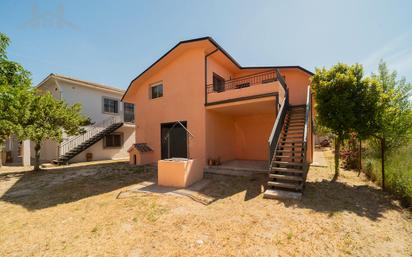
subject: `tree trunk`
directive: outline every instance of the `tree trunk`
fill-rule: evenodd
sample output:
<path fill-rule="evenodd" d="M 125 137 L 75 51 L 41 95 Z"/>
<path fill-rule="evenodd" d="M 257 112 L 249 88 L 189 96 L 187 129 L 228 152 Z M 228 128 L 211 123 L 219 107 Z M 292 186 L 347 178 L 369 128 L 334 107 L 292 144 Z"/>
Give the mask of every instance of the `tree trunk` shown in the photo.
<path fill-rule="evenodd" d="M 338 179 L 339 175 L 339 164 L 340 154 L 341 138 L 339 135 L 335 140 L 335 153 L 334 157 L 335 165 L 335 173 L 333 178 L 332 181 L 336 181 Z"/>
<path fill-rule="evenodd" d="M 381 141 L 381 168 L 382 184 L 382 190 L 385 190 L 385 169 L 384 171 L 385 163 L 385 138 L 382 138 Z"/>
<path fill-rule="evenodd" d="M 35 158 L 34 167 L 34 171 L 40 171 L 40 154 L 41 144 L 36 142 L 34 149 L 35 151 Z"/>
<path fill-rule="evenodd" d="M 358 176 L 360 176 L 362 168 L 362 141 L 363 140 L 359 139 L 359 163 L 358 172 Z"/>

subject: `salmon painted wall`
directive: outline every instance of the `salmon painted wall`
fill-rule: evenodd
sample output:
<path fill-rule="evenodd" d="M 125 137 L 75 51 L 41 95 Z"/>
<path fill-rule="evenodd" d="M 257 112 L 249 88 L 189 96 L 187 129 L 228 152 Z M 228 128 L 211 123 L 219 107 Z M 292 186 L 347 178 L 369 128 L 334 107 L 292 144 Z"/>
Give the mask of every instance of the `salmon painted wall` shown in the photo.
<path fill-rule="evenodd" d="M 205 123 L 204 92 L 204 51 L 200 48 L 195 48 L 189 50 L 178 56 L 174 60 L 154 74 L 138 84 L 130 88 L 127 99 L 131 99 L 135 105 L 136 137 L 136 143 L 147 143 L 154 151 L 150 158 L 148 158 L 147 162 L 155 162 L 161 158 L 161 145 L 160 124 L 165 123 L 179 121 L 187 121 L 187 128 L 194 136 L 194 138 L 189 138 L 189 150 L 190 158 L 199 159 L 202 163 L 206 163 L 205 158 Z M 153 99 L 149 99 L 149 93 L 150 85 L 163 82 L 163 97 Z"/>
<path fill-rule="evenodd" d="M 276 113 L 268 114 L 244 115 L 228 115 L 214 111 L 208 110 L 206 113 L 206 158 L 219 158 L 223 161 L 236 159 L 255 160 L 267 160 L 268 156 L 268 138 L 273 127 L 276 117 Z"/>
<path fill-rule="evenodd" d="M 223 114 L 215 111 L 206 111 L 206 143 L 207 141 L 206 150 L 206 158 L 210 158 L 214 159 L 219 158 L 223 161 L 231 160 L 235 159 L 236 155 L 235 148 L 235 125 L 233 116 Z"/>
<path fill-rule="evenodd" d="M 275 111 L 273 114 L 260 114 L 256 115 L 244 116 L 235 117 L 234 124 L 235 122 L 235 139 L 236 159 L 255 160 L 268 160 L 268 139 L 274 124 L 276 117 Z"/>
<path fill-rule="evenodd" d="M 299 69 L 281 69 L 280 71 L 281 75 L 285 76 L 286 80 L 286 83 L 289 89 L 289 103 L 292 105 L 302 105 L 306 104 L 307 87 L 310 83 L 310 75 L 303 71 Z"/>

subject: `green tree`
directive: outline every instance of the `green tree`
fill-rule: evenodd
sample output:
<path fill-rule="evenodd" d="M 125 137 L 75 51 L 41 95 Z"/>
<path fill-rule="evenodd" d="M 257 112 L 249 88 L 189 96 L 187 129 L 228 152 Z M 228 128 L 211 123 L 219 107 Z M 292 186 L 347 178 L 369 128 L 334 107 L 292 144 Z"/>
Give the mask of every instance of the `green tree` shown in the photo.
<path fill-rule="evenodd" d="M 69 106 L 62 101 L 55 99 L 48 91 L 47 93 L 35 95 L 33 100 L 30 105 L 30 117 L 25 121 L 22 137 L 29 139 L 34 142 L 35 158 L 34 169 L 35 171 L 39 170 L 40 160 L 40 151 L 42 142 L 47 139 L 55 140 L 61 142 L 63 134 L 72 135 L 80 134 L 84 131 L 81 126 L 84 126 L 90 124 L 90 120 L 82 115 L 80 114 L 81 108 L 80 104 Z"/>
<path fill-rule="evenodd" d="M 358 132 L 363 133 L 374 125 L 367 123 L 369 116 L 373 116 L 375 112 L 372 97 L 374 90 L 371 85 L 376 84 L 369 80 L 363 78 L 363 69 L 361 65 L 357 64 L 349 66 L 349 65 L 338 63 L 328 70 L 324 68 L 317 69 L 312 79 L 312 86 L 315 92 L 315 96 L 317 119 L 321 126 L 327 127 L 335 136 L 335 173 L 333 180 L 337 179 L 339 175 L 339 168 L 340 150 L 343 140 L 348 137 L 351 132 Z"/>
<path fill-rule="evenodd" d="M 375 148 L 380 148 L 381 167 L 382 177 L 382 188 L 385 189 L 385 160 L 387 153 L 403 145 L 408 143 L 409 138 L 412 126 L 412 104 L 411 100 L 412 88 L 411 84 L 406 82 L 405 78 L 398 80 L 396 71 L 390 71 L 382 60 L 379 65 L 377 74 L 372 74 L 372 78 L 376 80 L 379 83 L 380 89 L 378 104 L 378 111 L 375 120 L 377 129 L 374 134 L 376 139 L 375 144 Z"/>
<path fill-rule="evenodd" d="M 10 39 L 5 35 L 0 32 L 0 167 L 2 163 L 1 156 L 1 151 L 5 141 L 12 133 L 21 134 L 22 130 L 22 122 L 28 118 L 30 114 L 28 110 L 28 107 L 33 95 L 33 92 L 31 88 L 31 84 L 30 73 L 24 69 L 21 65 L 15 62 L 8 60 L 6 50 L 9 45 Z"/>

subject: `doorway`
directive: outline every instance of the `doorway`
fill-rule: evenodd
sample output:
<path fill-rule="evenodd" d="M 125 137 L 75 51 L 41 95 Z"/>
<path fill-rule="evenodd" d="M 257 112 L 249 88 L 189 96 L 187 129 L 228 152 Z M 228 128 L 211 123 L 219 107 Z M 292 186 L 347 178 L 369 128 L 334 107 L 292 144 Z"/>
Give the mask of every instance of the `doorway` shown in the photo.
<path fill-rule="evenodd" d="M 187 133 L 185 129 L 187 126 L 187 121 L 181 121 L 181 124 L 185 127 L 183 128 L 178 122 L 165 123 L 161 124 L 161 159 L 174 158 L 187 158 L 188 156 Z"/>

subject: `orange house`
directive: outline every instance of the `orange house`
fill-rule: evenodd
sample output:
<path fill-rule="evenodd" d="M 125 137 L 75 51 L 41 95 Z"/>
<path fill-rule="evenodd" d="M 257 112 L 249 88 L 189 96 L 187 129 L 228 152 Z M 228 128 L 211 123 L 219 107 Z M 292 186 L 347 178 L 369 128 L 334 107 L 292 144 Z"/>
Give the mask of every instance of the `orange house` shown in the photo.
<path fill-rule="evenodd" d="M 136 144 L 146 144 L 152 150 L 137 158 L 131 155 L 131 163 L 139 165 L 155 163 L 159 160 L 180 157 L 196 160 L 199 171 L 189 179 L 189 184 L 201 179 L 204 171 L 213 172 L 225 167 L 233 171 L 243 171 L 248 169 L 269 172 L 268 190 L 264 196 L 271 197 L 287 196 L 298 197 L 302 191 L 308 165 L 312 160 L 312 111 L 310 87 L 311 72 L 299 66 L 282 66 L 244 67 L 239 64 L 209 36 L 180 42 L 133 80 L 121 100 L 135 104 Z"/>

